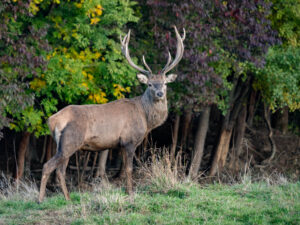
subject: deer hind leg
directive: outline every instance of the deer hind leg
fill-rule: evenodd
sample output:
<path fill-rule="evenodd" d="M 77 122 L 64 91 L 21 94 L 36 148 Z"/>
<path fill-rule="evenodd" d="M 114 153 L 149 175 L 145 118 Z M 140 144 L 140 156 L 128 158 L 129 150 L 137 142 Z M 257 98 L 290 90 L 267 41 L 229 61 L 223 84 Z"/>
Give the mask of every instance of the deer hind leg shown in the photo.
<path fill-rule="evenodd" d="M 135 148 L 134 145 L 130 144 L 128 144 L 128 145 L 124 147 L 123 153 L 125 157 L 125 165 L 126 181 L 127 185 L 126 186 L 126 192 L 130 195 L 134 194 L 133 193 L 132 177 L 133 165 L 133 160 Z"/>
<path fill-rule="evenodd" d="M 68 191 L 65 180 L 66 169 L 69 161 L 69 157 L 68 159 L 64 159 L 66 160 L 58 167 L 56 171 L 57 173 L 57 175 L 59 179 L 62 190 L 66 199 L 66 200 L 70 200 L 69 192 Z"/>
<path fill-rule="evenodd" d="M 56 168 L 60 167 L 61 175 L 58 173 L 63 190 L 66 197 L 67 189 L 64 177 L 65 170 L 69 157 L 79 149 L 83 142 L 84 138 L 77 131 L 81 129 L 74 123 L 70 123 L 62 132 L 59 139 L 58 147 L 56 155 L 52 158 L 46 163 L 45 163 L 43 168 L 41 185 L 40 187 L 39 202 L 42 202 L 45 194 L 46 184 L 50 175 Z"/>
<path fill-rule="evenodd" d="M 44 164 L 43 168 L 41 185 L 40 185 L 39 202 L 40 203 L 42 202 L 45 194 L 46 184 L 48 180 L 50 175 L 58 166 L 58 165 L 62 163 L 63 159 L 63 157 L 61 153 L 59 151 L 55 156 L 51 158 L 48 162 Z"/>

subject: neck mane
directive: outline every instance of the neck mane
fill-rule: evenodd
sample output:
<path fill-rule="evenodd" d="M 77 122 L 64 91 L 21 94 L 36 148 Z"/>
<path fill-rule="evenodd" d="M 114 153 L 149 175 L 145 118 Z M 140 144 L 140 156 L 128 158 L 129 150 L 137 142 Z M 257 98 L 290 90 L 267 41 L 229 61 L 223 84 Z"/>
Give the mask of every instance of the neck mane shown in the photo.
<path fill-rule="evenodd" d="M 167 100 L 166 96 L 162 99 L 158 101 L 154 99 L 153 98 L 149 90 L 147 89 L 141 97 L 141 102 L 147 118 L 147 122 L 148 128 L 149 131 L 161 125 L 167 118 L 168 113 Z"/>

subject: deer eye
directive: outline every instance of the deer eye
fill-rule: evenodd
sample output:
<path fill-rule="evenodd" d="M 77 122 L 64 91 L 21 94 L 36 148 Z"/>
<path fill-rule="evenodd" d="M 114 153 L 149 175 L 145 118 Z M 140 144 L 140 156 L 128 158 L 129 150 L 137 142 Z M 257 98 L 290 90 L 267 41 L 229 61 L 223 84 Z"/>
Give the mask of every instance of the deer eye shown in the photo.
<path fill-rule="evenodd" d="M 152 84 L 150 83 L 147 85 L 150 87 L 152 87 Z"/>

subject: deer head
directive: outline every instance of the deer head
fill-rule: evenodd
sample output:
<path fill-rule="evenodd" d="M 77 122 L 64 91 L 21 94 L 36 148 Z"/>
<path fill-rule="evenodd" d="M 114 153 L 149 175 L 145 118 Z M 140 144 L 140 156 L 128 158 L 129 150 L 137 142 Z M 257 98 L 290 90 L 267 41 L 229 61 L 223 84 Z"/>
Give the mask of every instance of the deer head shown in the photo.
<path fill-rule="evenodd" d="M 142 73 L 137 74 L 138 81 L 149 86 L 146 91 L 150 93 L 153 99 L 158 100 L 163 100 L 166 96 L 166 84 L 175 81 L 177 75 L 173 74 L 165 75 L 176 66 L 182 58 L 184 50 L 183 40 L 185 39 L 185 30 L 183 29 L 184 33 L 182 38 L 180 35 L 176 27 L 174 26 L 175 31 L 177 39 L 177 46 L 176 55 L 174 60 L 171 64 L 172 58 L 170 52 L 168 52 L 168 59 L 167 63 L 163 69 L 157 74 L 153 74 L 152 71 L 146 62 L 144 55 L 142 58 L 146 70 L 140 67 L 133 62 L 130 56 L 128 46 L 130 39 L 130 30 L 123 40 L 120 35 L 120 40 L 122 48 L 122 51 L 131 66 L 137 70 Z"/>

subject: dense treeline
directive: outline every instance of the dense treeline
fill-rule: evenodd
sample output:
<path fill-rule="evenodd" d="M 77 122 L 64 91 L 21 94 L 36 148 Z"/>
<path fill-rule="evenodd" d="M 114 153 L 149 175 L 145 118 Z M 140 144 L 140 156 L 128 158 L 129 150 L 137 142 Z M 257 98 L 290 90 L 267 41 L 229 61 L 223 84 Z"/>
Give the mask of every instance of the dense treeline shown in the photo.
<path fill-rule="evenodd" d="M 122 0 L 5 0 L 0 3 L 0 110 L 1 150 L 2 170 L 11 171 L 18 179 L 22 176 L 26 160 L 28 170 L 41 168 L 41 164 L 53 155 L 53 142 L 46 124 L 47 118 L 65 106 L 71 104 L 102 104 L 116 99 L 135 96 L 141 93 L 141 87 L 137 86 L 136 73 L 128 64 L 122 55 L 119 40 L 120 35 L 124 36 L 128 29 L 132 29 L 131 53 L 136 63 L 142 65 L 141 56 L 145 55 L 152 68 L 161 68 L 167 59 L 167 49 L 175 56 L 176 43 L 171 26 L 176 25 L 179 30 L 186 29 L 185 50 L 183 59 L 177 68 L 178 79 L 170 88 L 168 95 L 170 112 L 170 116 L 166 124 L 147 138 L 139 151 L 135 154 L 138 159 L 145 158 L 149 154 L 141 149 L 148 148 L 150 140 L 152 144 L 169 145 L 171 160 L 188 165 L 186 173 L 192 178 L 196 178 L 200 168 L 206 171 L 206 175 L 215 176 L 227 164 L 236 171 L 242 169 L 238 161 L 243 154 L 245 136 L 247 132 L 255 132 L 262 128 L 266 128 L 270 152 L 266 155 L 258 151 L 259 159 L 254 162 L 263 167 L 273 160 L 277 151 L 274 130 L 283 134 L 292 133 L 299 135 L 300 83 L 300 14 L 300 3 L 296 0 L 211 1 L 207 0 L 196 1 L 192 0 L 179 1 L 151 0 L 132 1 Z M 82 163 L 83 172 L 78 178 L 79 183 L 88 167 L 92 171 L 97 167 L 96 176 L 102 175 L 108 152 L 94 155 L 86 152 L 81 155 L 77 153 L 75 161 L 78 169 Z M 110 152 L 109 157 L 111 165 L 114 158 L 120 158 L 117 154 Z M 32 160 L 38 161 L 38 165 L 29 165 Z"/>

